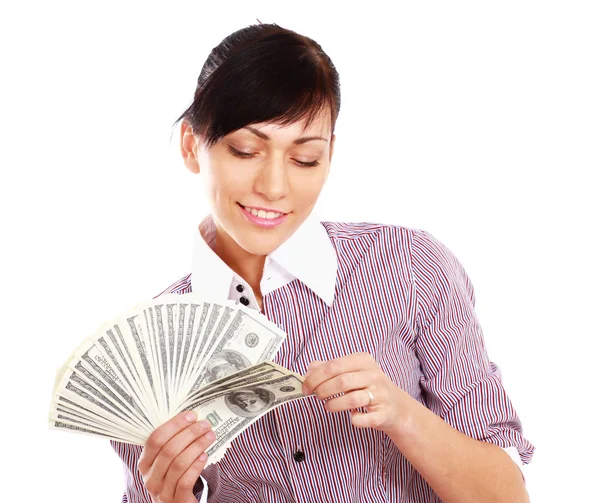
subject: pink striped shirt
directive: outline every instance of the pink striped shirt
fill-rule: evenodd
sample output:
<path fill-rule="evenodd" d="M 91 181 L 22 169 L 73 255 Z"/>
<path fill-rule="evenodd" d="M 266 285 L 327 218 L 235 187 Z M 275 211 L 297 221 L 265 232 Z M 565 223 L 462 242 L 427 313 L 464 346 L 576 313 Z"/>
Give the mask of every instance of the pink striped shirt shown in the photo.
<path fill-rule="evenodd" d="M 524 437 L 521 422 L 503 386 L 499 367 L 488 359 L 483 334 L 475 312 L 474 289 L 465 270 L 450 250 L 425 230 L 372 223 L 321 222 L 337 256 L 338 267 L 332 306 L 297 278 L 263 296 L 263 314 L 288 334 L 274 361 L 303 375 L 312 360 L 329 360 L 357 352 L 370 352 L 392 381 L 455 428 L 469 436 L 517 452 L 523 464 L 531 460 L 535 447 Z M 208 503 L 232 502 L 405 502 L 426 503 L 442 501 L 386 435 L 378 430 L 354 428 L 348 412 L 328 413 L 316 398 L 311 397 L 286 404 L 266 414 L 234 440 L 231 448 L 219 463 L 208 466 L 202 474 L 208 483 Z M 110 441 L 125 466 L 126 490 L 122 502 L 147 503 L 151 501 L 136 466 L 142 447 Z M 182 294 L 192 291 L 191 273 L 161 292 Z"/>

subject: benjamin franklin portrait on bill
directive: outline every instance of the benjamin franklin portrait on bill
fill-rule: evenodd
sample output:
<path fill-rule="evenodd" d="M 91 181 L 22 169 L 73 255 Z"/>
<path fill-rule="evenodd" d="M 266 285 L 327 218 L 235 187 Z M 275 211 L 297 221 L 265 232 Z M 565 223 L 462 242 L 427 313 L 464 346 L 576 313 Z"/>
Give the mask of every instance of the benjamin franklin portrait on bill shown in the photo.
<path fill-rule="evenodd" d="M 268 411 L 275 400 L 275 395 L 270 391 L 264 388 L 256 387 L 251 387 L 232 391 L 225 396 L 225 402 L 229 409 L 236 414 L 242 417 L 254 417 Z"/>
<path fill-rule="evenodd" d="M 209 359 L 206 365 L 204 376 L 205 384 L 213 382 L 250 366 L 251 364 L 250 360 L 241 353 L 237 351 L 227 349 L 216 353 Z"/>

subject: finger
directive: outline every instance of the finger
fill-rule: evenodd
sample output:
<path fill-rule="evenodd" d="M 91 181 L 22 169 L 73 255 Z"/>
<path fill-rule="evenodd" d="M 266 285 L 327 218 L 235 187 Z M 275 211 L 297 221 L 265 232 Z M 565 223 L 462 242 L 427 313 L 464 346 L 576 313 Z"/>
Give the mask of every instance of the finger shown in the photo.
<path fill-rule="evenodd" d="M 153 479 L 154 483 L 157 481 L 163 481 L 171 464 L 185 449 L 211 429 L 211 425 L 207 420 L 202 420 L 191 425 L 187 428 L 181 431 L 168 441 L 158 453 L 152 466 L 149 471 L 149 478 Z"/>
<path fill-rule="evenodd" d="M 197 503 L 197 500 L 193 494 L 193 487 L 204 469 L 207 459 L 206 453 L 203 453 L 195 460 L 184 474 L 180 478 L 175 489 L 173 503 Z"/>
<path fill-rule="evenodd" d="M 175 435 L 197 421 L 197 414 L 191 410 L 187 412 L 182 412 L 160 426 L 148 437 L 141 455 L 138 461 L 138 468 L 141 473 L 145 474 L 153 464 L 156 457 L 164 445 Z"/>
<path fill-rule="evenodd" d="M 314 393 L 318 399 L 322 400 L 341 393 L 346 393 L 354 390 L 358 390 L 364 388 L 373 384 L 377 376 L 374 372 L 369 370 L 370 371 L 361 371 L 341 374 L 326 381 L 319 385 L 314 391 Z"/>
<path fill-rule="evenodd" d="M 339 412 L 339 411 L 355 409 L 362 407 L 366 407 L 370 402 L 370 397 L 365 389 L 360 389 L 326 401 L 325 404 L 326 409 L 331 412 Z"/>
<path fill-rule="evenodd" d="M 302 389 L 304 394 L 311 395 L 316 388 L 325 381 L 343 373 L 353 372 L 370 369 L 378 366 L 370 353 L 356 353 L 318 364 L 319 365 L 307 372 Z"/>
<path fill-rule="evenodd" d="M 310 362 L 307 368 L 307 373 L 313 370 L 320 365 L 324 363 L 324 362 L 319 360 L 315 360 L 311 362 Z"/>
<path fill-rule="evenodd" d="M 200 456 L 202 455 L 215 440 L 216 436 L 214 431 L 210 430 L 190 444 L 183 452 L 172 461 L 165 476 L 163 492 L 167 495 L 173 496 L 176 491 L 176 487 L 180 479 Z"/>

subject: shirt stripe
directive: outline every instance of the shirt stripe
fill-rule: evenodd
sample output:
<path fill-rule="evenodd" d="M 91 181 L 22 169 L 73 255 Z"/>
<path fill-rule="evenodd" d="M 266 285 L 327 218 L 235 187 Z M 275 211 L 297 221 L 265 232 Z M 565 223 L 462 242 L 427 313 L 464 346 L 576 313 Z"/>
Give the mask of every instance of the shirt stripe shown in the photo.
<path fill-rule="evenodd" d="M 473 438 L 503 447 L 515 446 L 523 463 L 529 463 L 536 448 L 524 436 L 521 422 L 503 386 L 499 367 L 488 358 L 482 331 L 476 315 L 473 285 L 461 264 L 448 248 L 425 230 L 371 223 L 322 222 L 336 251 L 338 263 L 334 302 L 331 307 L 298 279 L 263 296 L 263 314 L 288 334 L 274 360 L 278 363 L 303 375 L 312 360 L 329 360 L 357 352 L 369 352 L 394 383 L 457 429 Z M 331 414 L 313 397 L 284 404 L 262 417 L 233 441 L 232 446 L 221 461 L 206 468 L 202 474 L 208 483 L 208 503 L 293 502 L 388 502 L 419 503 L 442 502 L 437 495 L 386 435 L 378 430 L 354 428 L 348 412 Z M 141 447 L 110 441 L 125 466 L 125 492 L 122 503 L 152 503 L 136 466 Z M 159 294 L 191 292 L 191 278 L 188 274 Z M 304 461 L 296 462 L 293 455 L 300 449 L 305 455 Z"/>

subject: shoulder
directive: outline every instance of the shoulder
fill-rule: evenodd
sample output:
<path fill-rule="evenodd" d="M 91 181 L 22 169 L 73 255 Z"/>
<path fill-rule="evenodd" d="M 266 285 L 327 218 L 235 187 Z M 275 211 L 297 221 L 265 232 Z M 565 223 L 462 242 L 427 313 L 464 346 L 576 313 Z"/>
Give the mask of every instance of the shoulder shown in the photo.
<path fill-rule="evenodd" d="M 411 257 L 415 274 L 423 276 L 434 276 L 443 281 L 449 281 L 453 278 L 469 281 L 463 266 L 454 253 L 439 239 L 430 233 L 422 229 L 415 229 L 412 235 L 411 250 Z"/>
<path fill-rule="evenodd" d="M 363 221 L 357 222 L 321 221 L 338 256 L 338 264 L 347 269 L 350 273 L 360 265 L 376 272 L 377 277 L 396 277 L 401 276 L 410 280 L 412 274 L 412 268 L 411 251 L 414 234 L 421 231 L 402 225 Z"/>
<path fill-rule="evenodd" d="M 383 251 L 401 253 L 406 255 L 408 259 L 416 265 L 429 264 L 434 267 L 439 267 L 445 269 L 462 268 L 461 264 L 453 253 L 443 242 L 427 230 L 400 225 L 369 222 L 339 222 L 321 221 L 322 224 L 326 229 L 331 241 L 364 241 L 376 246 Z"/>
<path fill-rule="evenodd" d="M 359 255 L 364 256 L 368 250 L 368 256 L 390 262 L 403 265 L 407 275 L 446 276 L 453 273 L 464 274 L 464 270 L 461 264 L 449 248 L 433 234 L 422 228 L 415 228 L 402 225 L 371 222 L 355 222 L 321 221 L 331 241 L 339 254 L 347 251 L 354 254 L 360 250 Z"/>
<path fill-rule="evenodd" d="M 382 241 L 387 241 L 390 245 L 394 245 L 394 240 L 410 240 L 413 232 L 418 230 L 406 226 L 372 222 L 351 222 L 329 221 L 320 221 L 334 245 L 336 242 L 351 241 L 358 242 L 362 241 L 372 243 Z"/>
<path fill-rule="evenodd" d="M 424 248 L 444 247 L 435 237 L 425 230 L 401 225 L 372 222 L 354 222 L 320 221 L 333 244 L 348 244 L 356 246 L 362 243 L 386 250 L 402 250 L 405 254 L 410 254 L 413 247 Z"/>
<path fill-rule="evenodd" d="M 468 299 L 474 306 L 475 302 L 474 286 L 464 266 L 457 257 L 443 242 L 427 231 L 420 229 L 413 233 L 411 252 L 411 257 L 413 276 L 418 295 L 435 297 L 439 295 L 445 296 L 456 295 Z"/>

